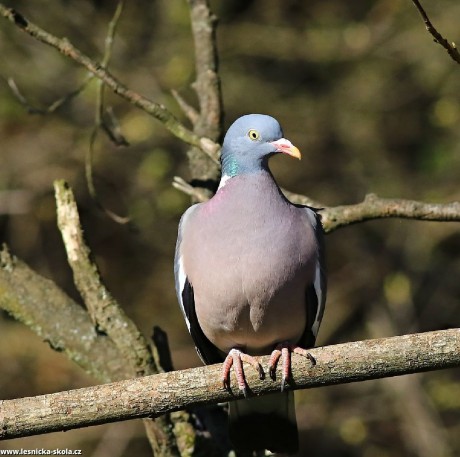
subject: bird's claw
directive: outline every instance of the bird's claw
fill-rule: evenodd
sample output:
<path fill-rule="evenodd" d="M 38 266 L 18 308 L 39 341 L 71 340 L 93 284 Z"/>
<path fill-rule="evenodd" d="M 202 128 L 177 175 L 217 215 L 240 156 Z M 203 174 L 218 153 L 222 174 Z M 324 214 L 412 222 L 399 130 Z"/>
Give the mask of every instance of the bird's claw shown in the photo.
<path fill-rule="evenodd" d="M 253 357 L 237 349 L 231 349 L 224 361 L 222 368 L 222 384 L 224 389 L 229 390 L 230 388 L 230 372 L 233 365 L 239 390 L 243 393 L 244 397 L 248 397 L 248 387 L 246 381 L 242 362 L 248 363 L 259 373 L 259 379 L 264 379 L 264 372 L 262 367 L 258 361 Z"/>
<path fill-rule="evenodd" d="M 316 366 L 316 361 L 312 355 L 305 349 L 299 347 L 299 346 L 286 343 L 279 343 L 272 352 L 269 363 L 269 372 L 270 376 L 274 381 L 276 378 L 276 371 L 280 357 L 282 362 L 282 368 L 281 391 L 284 391 L 292 376 L 291 369 L 291 353 L 295 353 L 303 356 L 309 359 L 312 366 Z"/>

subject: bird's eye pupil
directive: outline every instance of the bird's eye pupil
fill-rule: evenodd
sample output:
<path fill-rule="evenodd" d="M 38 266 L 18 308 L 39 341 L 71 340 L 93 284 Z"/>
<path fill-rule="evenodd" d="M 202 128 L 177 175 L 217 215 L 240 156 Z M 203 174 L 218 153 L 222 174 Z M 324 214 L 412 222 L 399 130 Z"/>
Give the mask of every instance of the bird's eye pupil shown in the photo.
<path fill-rule="evenodd" d="M 251 140 L 258 140 L 259 138 L 259 134 L 257 130 L 251 129 L 250 131 L 249 129 L 248 135 Z"/>

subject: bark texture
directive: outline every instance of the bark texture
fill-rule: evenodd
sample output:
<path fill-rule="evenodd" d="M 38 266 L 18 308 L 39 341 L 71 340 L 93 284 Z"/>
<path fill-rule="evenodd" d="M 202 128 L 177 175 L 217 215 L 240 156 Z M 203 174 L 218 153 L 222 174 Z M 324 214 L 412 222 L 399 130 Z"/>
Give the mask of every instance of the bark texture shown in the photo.
<path fill-rule="evenodd" d="M 5 439 L 76 428 L 105 423 L 143 417 L 157 417 L 166 413 L 197 405 L 209 404 L 243 398 L 233 378 L 230 391 L 224 390 L 221 383 L 221 364 L 160 374 L 75 390 L 33 397 L 0 401 L 0 439 Z M 446 330 L 355 342 L 312 349 L 311 353 L 317 362 L 312 368 L 309 360 L 293 354 L 293 380 L 290 387 L 294 389 L 308 388 L 367 380 L 460 366 L 460 329 Z M 247 369 L 247 379 L 252 396 L 274 393 L 280 389 L 280 381 L 267 378 L 261 381 L 253 370 Z M 269 357 L 261 357 L 262 367 L 267 367 Z"/>

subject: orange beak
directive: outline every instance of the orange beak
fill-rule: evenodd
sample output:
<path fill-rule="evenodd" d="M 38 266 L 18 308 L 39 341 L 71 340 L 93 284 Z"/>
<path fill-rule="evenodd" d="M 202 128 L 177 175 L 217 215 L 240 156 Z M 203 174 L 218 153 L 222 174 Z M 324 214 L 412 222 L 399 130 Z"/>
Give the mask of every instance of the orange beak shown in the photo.
<path fill-rule="evenodd" d="M 284 138 L 279 139 L 270 143 L 276 148 L 276 152 L 287 154 L 291 156 L 300 160 L 301 158 L 301 154 L 298 148 L 293 145 L 290 141 Z"/>

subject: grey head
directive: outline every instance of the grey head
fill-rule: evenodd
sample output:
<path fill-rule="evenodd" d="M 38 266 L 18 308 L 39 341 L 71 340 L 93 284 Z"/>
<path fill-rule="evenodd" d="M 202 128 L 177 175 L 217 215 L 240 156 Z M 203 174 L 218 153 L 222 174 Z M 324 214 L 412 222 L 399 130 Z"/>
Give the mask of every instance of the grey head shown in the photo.
<path fill-rule="evenodd" d="M 233 177 L 242 174 L 255 172 L 261 169 L 267 167 L 268 158 L 277 153 L 284 153 L 299 159 L 301 158 L 300 151 L 288 140 L 283 137 L 283 133 L 279 122 L 271 116 L 259 114 L 249 114 L 239 118 L 231 125 L 226 134 L 224 139 L 221 156 L 222 172 L 223 176 Z"/>

